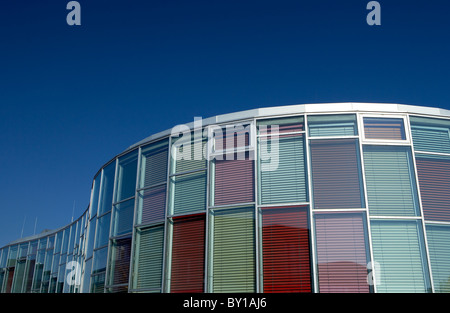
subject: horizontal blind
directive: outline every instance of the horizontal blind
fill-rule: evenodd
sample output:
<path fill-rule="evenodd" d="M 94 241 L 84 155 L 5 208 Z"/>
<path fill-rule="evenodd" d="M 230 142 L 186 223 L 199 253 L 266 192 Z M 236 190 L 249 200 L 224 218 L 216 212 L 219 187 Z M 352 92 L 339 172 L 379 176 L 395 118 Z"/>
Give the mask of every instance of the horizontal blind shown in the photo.
<path fill-rule="evenodd" d="M 416 162 L 423 210 L 425 219 L 428 220 L 450 222 L 450 157 L 422 155 L 416 155 Z"/>
<path fill-rule="evenodd" d="M 259 120 L 257 124 L 258 124 L 258 134 L 263 135 L 273 135 L 277 133 L 277 129 L 279 134 L 304 131 L 304 127 L 303 116 L 299 117 L 298 115 L 294 117 L 283 118 L 267 119 Z"/>
<path fill-rule="evenodd" d="M 173 157 L 174 153 L 172 153 L 172 157 L 171 161 L 175 166 L 171 165 L 172 169 L 172 173 L 179 173 L 206 168 L 207 165 L 206 160 L 204 153 L 206 150 L 206 141 L 198 140 L 190 144 L 187 143 L 183 145 L 183 151 L 181 151 L 181 147 L 177 147 L 176 141 L 172 146 L 178 149 L 175 151 L 179 151 L 178 156 L 175 152 L 175 160 Z M 184 151 L 184 147 L 188 149 L 187 151 Z"/>
<path fill-rule="evenodd" d="M 111 285 L 128 284 L 130 264 L 131 244 L 131 238 L 124 238 L 126 239 L 121 239 L 114 242 L 112 248 L 111 265 L 111 269 L 109 281 Z"/>
<path fill-rule="evenodd" d="M 359 156 L 358 145 L 358 141 L 354 139 L 336 139 L 334 140 L 311 140 L 311 167 L 312 173 L 314 208 L 319 209 L 354 208 L 360 208 L 364 207 Z"/>
<path fill-rule="evenodd" d="M 206 210 L 206 189 L 207 187 L 206 180 L 207 182 L 206 171 L 198 172 L 189 174 L 174 176 L 170 179 L 172 191 L 172 198 L 171 202 L 172 214 L 186 214 L 192 212 Z"/>
<path fill-rule="evenodd" d="M 356 114 L 340 114 L 338 115 L 313 115 L 308 116 L 308 125 L 309 135 L 312 137 L 337 136 L 353 136 L 357 135 L 356 118 Z"/>
<path fill-rule="evenodd" d="M 435 152 L 440 153 L 450 153 L 450 142 L 449 129 L 443 128 L 429 128 L 411 125 L 411 130 L 413 142 L 415 151 Z"/>
<path fill-rule="evenodd" d="M 142 224 L 150 223 L 156 221 L 163 220 L 165 216 L 166 190 L 166 185 L 162 185 L 157 187 L 148 189 L 139 192 L 138 196 L 138 200 L 140 205 L 140 213 L 141 217 L 139 222 Z"/>
<path fill-rule="evenodd" d="M 276 203 L 307 202 L 306 189 L 306 177 L 304 145 L 303 135 L 298 136 L 279 137 L 278 142 L 278 154 L 269 159 L 263 157 L 264 152 L 261 151 L 260 162 L 260 195 L 262 204 Z M 260 151 L 265 149 L 269 153 L 274 153 L 274 143 L 272 138 L 260 138 Z"/>
<path fill-rule="evenodd" d="M 415 151 L 421 151 L 443 153 L 450 153 L 450 120 L 446 119 L 429 118 L 413 116 L 410 116 L 411 132 Z"/>
<path fill-rule="evenodd" d="M 139 188 L 149 187 L 150 186 L 161 183 L 166 181 L 167 175 L 168 149 L 168 143 L 166 139 L 164 141 L 149 145 L 149 146 L 142 149 L 142 159 L 140 180 L 140 184 Z"/>
<path fill-rule="evenodd" d="M 404 127 L 403 119 L 399 118 L 372 118 L 364 117 L 364 130 L 366 139 L 373 139 L 396 140 L 405 140 L 406 138 Z"/>
<path fill-rule="evenodd" d="M 427 292 L 428 285 L 427 276 L 424 272 L 427 266 L 424 256 L 422 237 L 418 222 L 414 221 L 391 221 L 372 220 L 371 225 L 372 243 L 374 259 L 379 265 L 380 272 L 375 271 L 375 279 L 377 283 L 377 292 L 383 292 L 392 293 Z"/>
<path fill-rule="evenodd" d="M 113 236 L 116 236 L 131 232 L 133 226 L 134 210 L 134 203 L 135 203 L 134 199 L 119 203 L 114 206 L 114 221 Z"/>
<path fill-rule="evenodd" d="M 357 213 L 347 213 L 325 214 L 315 213 L 315 221 L 319 286 L 320 293 L 368 293 L 370 290 L 367 280 L 368 246 L 366 239 L 366 233 L 365 224 L 363 220 L 363 214 Z"/>
<path fill-rule="evenodd" d="M 205 214 L 191 216 L 178 218 L 174 218 L 173 223 L 171 275 L 170 290 L 173 293 L 185 292 L 192 293 L 202 293 L 204 290 L 204 269 L 205 247 Z"/>
<path fill-rule="evenodd" d="M 388 216 L 413 216 L 417 215 L 418 202 L 416 185 L 414 171 L 412 167 L 411 153 L 409 147 L 392 146 L 364 146 L 364 161 L 367 191 L 369 210 L 371 215 Z"/>
<path fill-rule="evenodd" d="M 212 250 L 213 273 L 212 282 L 213 292 L 255 292 L 255 224 L 253 208 L 243 209 L 232 209 L 217 211 L 213 212 L 213 241 Z"/>
<path fill-rule="evenodd" d="M 244 160 L 239 160 L 235 155 L 234 159 L 215 160 L 215 166 L 214 170 L 215 174 L 214 189 L 214 205 L 221 205 L 241 203 L 252 202 L 254 201 L 254 166 L 253 161 L 247 153 Z"/>
<path fill-rule="evenodd" d="M 135 288 L 138 289 L 148 289 L 158 291 L 161 289 L 162 277 L 163 255 L 164 226 L 161 225 L 139 231 L 139 242 L 137 256 L 137 268 L 135 274 L 135 281 L 136 279 Z"/>
<path fill-rule="evenodd" d="M 307 207 L 280 207 L 278 208 L 266 208 L 262 209 L 262 236 L 263 272 L 264 292 L 269 293 L 304 292 L 311 292 L 311 274 L 309 233 Z"/>
<path fill-rule="evenodd" d="M 450 226 L 446 225 L 427 225 L 426 227 L 429 252 L 432 273 L 435 291 L 441 293 L 450 293 L 450 268 L 447 263 L 450 259 Z"/>

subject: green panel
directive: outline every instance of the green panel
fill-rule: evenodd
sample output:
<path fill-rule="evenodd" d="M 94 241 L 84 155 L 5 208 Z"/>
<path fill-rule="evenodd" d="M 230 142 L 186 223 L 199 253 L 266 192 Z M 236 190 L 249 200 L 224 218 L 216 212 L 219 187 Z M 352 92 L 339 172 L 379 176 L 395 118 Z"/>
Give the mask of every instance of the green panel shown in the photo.
<path fill-rule="evenodd" d="M 170 180 L 171 196 L 171 214 L 185 214 L 191 212 L 206 210 L 206 171 L 202 171 L 189 174 L 176 176 L 172 176 Z"/>
<path fill-rule="evenodd" d="M 25 271 L 26 265 L 26 260 L 19 260 L 21 261 L 17 261 L 17 263 L 14 274 L 14 281 L 12 291 L 14 293 L 21 293 L 22 289 Z"/>
<path fill-rule="evenodd" d="M 203 152 L 205 151 L 207 143 L 205 140 L 198 140 L 192 141 L 189 145 L 188 143 L 180 144 L 181 139 L 173 139 L 172 150 L 171 157 L 171 173 L 179 173 L 186 172 L 194 170 L 203 169 L 207 167 L 206 159 Z"/>
<path fill-rule="evenodd" d="M 410 117 L 411 124 L 411 128 L 413 143 L 415 151 L 420 151 L 444 153 L 450 153 L 450 120 L 435 119 L 418 117 Z"/>
<path fill-rule="evenodd" d="M 163 253 L 164 227 L 161 225 L 138 231 L 135 271 L 133 289 L 146 289 L 159 292 L 161 289 L 162 277 Z"/>
<path fill-rule="evenodd" d="M 212 286 L 213 292 L 255 292 L 255 246 L 254 215 L 253 208 L 245 208 L 243 209 L 237 209 L 221 210 L 213 212 L 213 220 L 212 271 L 213 276 Z"/>
<path fill-rule="evenodd" d="M 372 244 L 373 248 L 374 262 L 379 263 L 375 268 L 375 276 L 377 292 L 386 293 L 399 293 L 428 292 L 430 287 L 427 262 L 425 256 L 422 231 L 420 222 L 416 221 L 400 221 L 390 220 L 386 221 L 376 220 L 372 220 L 371 224 Z"/>
<path fill-rule="evenodd" d="M 410 148 L 398 146 L 364 146 L 364 161 L 366 180 L 369 211 L 371 215 L 384 216 L 418 216 L 418 201 L 417 190 Z"/>
<path fill-rule="evenodd" d="M 444 293 L 450 293 L 450 225 L 427 225 L 426 228 L 432 274 L 435 292 Z"/>
<path fill-rule="evenodd" d="M 297 136 L 279 137 L 278 142 L 278 153 L 276 153 L 276 140 L 265 138 L 260 138 L 259 143 L 259 148 L 260 154 L 259 158 L 260 180 L 259 186 L 260 194 L 260 200 L 262 204 L 305 202 L 307 201 L 307 192 L 304 145 L 303 135 Z"/>
<path fill-rule="evenodd" d="M 335 136 L 352 136 L 357 135 L 356 116 L 354 115 L 323 115 L 319 116 L 308 116 L 308 123 L 309 135 L 312 137 Z"/>

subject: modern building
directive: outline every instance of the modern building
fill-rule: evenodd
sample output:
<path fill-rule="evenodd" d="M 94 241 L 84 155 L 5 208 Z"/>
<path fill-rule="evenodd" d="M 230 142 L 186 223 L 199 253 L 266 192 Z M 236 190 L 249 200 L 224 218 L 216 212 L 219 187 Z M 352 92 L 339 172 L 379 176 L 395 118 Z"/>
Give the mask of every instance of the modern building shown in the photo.
<path fill-rule="evenodd" d="M 420 292 L 450 292 L 450 110 L 395 104 L 332 103 L 297 105 L 257 109 L 217 116 L 181 125 L 151 136 L 133 145 L 105 164 L 94 177 L 89 205 L 83 215 L 69 225 L 15 241 L 0 249 L 0 288 L 3 293 L 158 292 L 171 293 L 264 292 L 367 293 Z"/>

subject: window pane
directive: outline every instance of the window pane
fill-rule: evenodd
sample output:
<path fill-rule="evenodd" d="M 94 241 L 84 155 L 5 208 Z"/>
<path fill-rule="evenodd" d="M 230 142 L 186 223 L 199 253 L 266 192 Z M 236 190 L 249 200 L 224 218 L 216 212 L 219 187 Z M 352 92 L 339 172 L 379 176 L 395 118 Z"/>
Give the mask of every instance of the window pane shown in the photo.
<path fill-rule="evenodd" d="M 135 196 L 136 187 L 137 167 L 138 160 L 137 159 L 138 152 L 134 151 L 127 155 L 119 158 L 118 167 L 117 181 L 115 202 L 117 202 Z"/>
<path fill-rule="evenodd" d="M 93 252 L 95 235 L 96 221 L 96 217 L 94 217 L 89 223 L 89 229 L 87 241 L 86 255 L 86 259 L 87 258 L 91 257 Z"/>
<path fill-rule="evenodd" d="M 239 160 L 236 154 L 230 154 L 223 160 L 215 160 L 214 205 L 221 205 L 241 203 L 252 202 L 254 201 L 254 163 L 247 152 L 244 160 Z"/>
<path fill-rule="evenodd" d="M 170 292 L 175 293 L 181 292 L 188 293 L 202 293 L 204 290 L 204 270 L 205 248 L 205 214 L 199 214 L 191 216 L 176 218 L 173 219 L 172 250 L 171 271 Z"/>
<path fill-rule="evenodd" d="M 91 279 L 91 293 L 104 293 L 105 281 L 105 274 L 103 271 L 103 273 L 96 275 L 92 276 Z"/>
<path fill-rule="evenodd" d="M 311 137 L 334 136 L 352 136 L 357 135 L 356 115 L 332 115 L 312 116 L 308 116 L 308 124 L 309 134 Z"/>
<path fill-rule="evenodd" d="M 207 144 L 206 141 L 199 138 L 195 140 L 193 135 L 192 140 L 188 141 L 182 137 L 174 138 L 172 139 L 171 162 L 171 174 L 186 172 L 201 169 L 205 169 L 207 166 L 205 155 L 206 147 Z"/>
<path fill-rule="evenodd" d="M 109 282 L 109 285 L 113 285 L 128 284 L 129 276 L 130 263 L 131 247 L 131 238 L 123 238 L 125 239 L 114 240 L 112 241 L 111 250 L 111 255 L 109 267 L 109 274 L 108 278 Z"/>
<path fill-rule="evenodd" d="M 165 184 L 160 186 L 140 191 L 138 195 L 138 205 L 139 211 L 138 224 L 145 224 L 154 222 L 164 220 L 165 216 L 166 192 L 166 188 Z"/>
<path fill-rule="evenodd" d="M 106 270 L 107 259 L 108 253 L 108 248 L 106 247 L 101 249 L 94 251 L 92 273 L 95 274 L 102 272 Z"/>
<path fill-rule="evenodd" d="M 134 210 L 134 203 L 136 202 L 132 199 L 121 203 L 114 206 L 113 232 L 112 231 L 113 236 L 117 236 L 131 232 L 133 226 Z"/>
<path fill-rule="evenodd" d="M 429 278 L 427 270 L 428 267 L 425 256 L 421 225 L 419 221 L 410 221 L 390 220 L 386 221 L 374 220 L 371 223 L 371 228 L 373 252 L 375 264 L 379 264 L 379 272 L 375 266 L 375 280 L 377 282 L 377 292 L 384 293 L 382 292 L 393 293 L 395 292 L 406 293 L 420 292 L 418 293 L 428 292 L 430 287 Z"/>
<path fill-rule="evenodd" d="M 171 214 L 186 214 L 192 212 L 206 210 L 206 171 L 202 171 L 189 174 L 174 176 L 170 177 L 171 197 L 170 205 L 171 209 Z"/>
<path fill-rule="evenodd" d="M 138 230 L 137 235 L 137 239 L 135 255 L 135 273 L 133 279 L 133 289 L 140 289 L 157 292 L 161 292 L 163 258 L 164 232 L 164 226 L 156 226 L 146 229 Z"/>
<path fill-rule="evenodd" d="M 109 213 L 96 220 L 98 221 L 97 222 L 97 228 L 96 235 L 95 248 L 98 248 L 107 245 L 108 243 L 110 228 L 110 222 L 111 217 Z"/>
<path fill-rule="evenodd" d="M 280 207 L 278 208 L 262 208 L 262 234 L 263 272 L 264 292 L 268 293 L 283 292 L 311 292 L 311 277 L 309 231 L 307 207 Z"/>
<path fill-rule="evenodd" d="M 410 148 L 397 146 L 364 146 L 364 161 L 368 200 L 369 210 L 371 215 L 387 216 L 414 216 L 419 215 L 418 208 L 418 201 L 416 184 Z"/>
<path fill-rule="evenodd" d="M 366 139 L 373 139 L 396 140 L 405 140 L 406 138 L 404 127 L 404 123 L 402 118 L 374 118 L 364 117 L 364 130 Z"/>
<path fill-rule="evenodd" d="M 325 293 L 368 293 L 370 290 L 367 279 L 368 275 L 367 265 L 369 261 L 367 236 L 365 218 L 363 214 L 359 213 L 315 213 L 315 221 L 319 286 L 320 292 Z"/>
<path fill-rule="evenodd" d="M 100 197 L 98 216 L 111 210 L 112 208 L 112 201 L 114 185 L 115 170 L 116 162 L 113 162 L 107 166 L 103 171 L 103 175 L 102 182 Z"/>
<path fill-rule="evenodd" d="M 359 208 L 365 207 L 364 203 L 360 164 L 359 159 L 359 152 L 358 141 L 355 139 L 338 139 L 334 140 L 312 140 L 310 144 L 311 148 L 311 162 L 313 189 L 314 209 Z"/>
<path fill-rule="evenodd" d="M 307 201 L 307 183 L 305 162 L 304 141 L 303 135 L 285 135 L 278 138 L 266 137 L 259 138 L 259 147 L 260 155 L 259 159 L 260 181 L 259 185 L 260 189 L 260 200 L 262 204 L 305 202 Z"/>
<path fill-rule="evenodd" d="M 250 145 L 251 124 L 237 124 L 235 125 L 227 125 L 220 129 L 213 129 L 214 147 L 215 152 L 228 150 L 230 152 L 236 149 L 246 147 Z"/>
<path fill-rule="evenodd" d="M 140 170 L 140 179 L 139 188 L 149 187 L 166 181 L 167 177 L 168 144 L 168 140 L 163 140 L 156 143 L 151 144 L 143 148 L 142 151 Z"/>
<path fill-rule="evenodd" d="M 91 217 L 97 214 L 98 209 L 99 195 L 101 179 L 101 173 L 97 175 L 93 182 L 92 193 L 92 198 L 89 209 L 89 213 Z"/>
<path fill-rule="evenodd" d="M 221 210 L 213 212 L 213 237 L 212 251 L 213 261 L 212 277 L 213 283 L 213 292 L 255 292 L 255 234 L 254 229 L 255 225 L 253 208 L 245 208 L 243 209 L 235 209 Z"/>
<path fill-rule="evenodd" d="M 423 210 L 425 219 L 429 220 L 450 222 L 450 157 L 418 154 L 416 156 L 416 162 Z"/>
<path fill-rule="evenodd" d="M 295 117 L 280 118 L 270 119 L 265 119 L 257 121 L 258 129 L 258 134 L 262 135 L 271 134 L 276 134 L 277 130 L 280 134 L 284 133 L 297 132 L 304 131 L 304 120 L 303 116 L 297 116 Z"/>
<path fill-rule="evenodd" d="M 443 153 L 450 153 L 450 120 L 445 120 L 417 117 L 410 117 L 412 137 L 415 151 L 421 151 Z"/>
<path fill-rule="evenodd" d="M 448 265 L 450 258 L 450 225 L 427 225 L 426 228 L 432 274 L 435 291 L 441 293 L 450 293 L 450 268 Z"/>

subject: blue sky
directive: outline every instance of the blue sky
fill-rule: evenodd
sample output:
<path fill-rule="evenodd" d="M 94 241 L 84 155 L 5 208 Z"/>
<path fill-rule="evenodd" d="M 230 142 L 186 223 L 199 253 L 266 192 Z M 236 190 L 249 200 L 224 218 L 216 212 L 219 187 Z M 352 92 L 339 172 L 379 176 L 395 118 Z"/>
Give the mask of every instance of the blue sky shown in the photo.
<path fill-rule="evenodd" d="M 260 107 L 319 102 L 388 102 L 440 107 L 450 109 L 450 3 L 446 1 L 411 1 L 381 0 L 381 26 L 370 26 L 366 24 L 367 0 L 324 1 L 212 0 L 205 1 L 189 0 L 129 0 L 79 0 L 81 7 L 81 26 L 70 26 L 66 24 L 67 0 L 15 1 L 0 2 L 0 246 L 19 238 L 23 229 L 23 236 L 32 235 L 37 217 L 37 232 L 66 225 L 71 221 L 73 205 L 76 219 L 88 206 L 92 179 L 102 165 L 132 144 L 152 134 L 179 124 L 193 121 L 194 116 L 205 117 Z"/>

